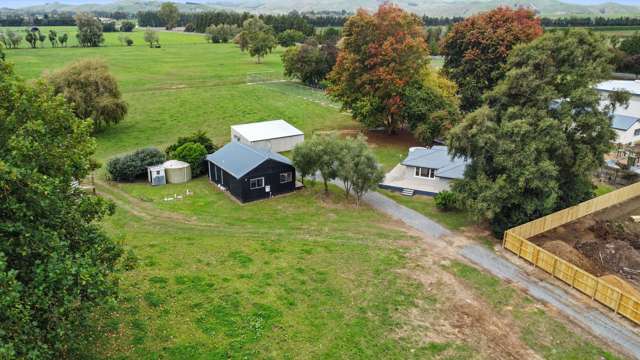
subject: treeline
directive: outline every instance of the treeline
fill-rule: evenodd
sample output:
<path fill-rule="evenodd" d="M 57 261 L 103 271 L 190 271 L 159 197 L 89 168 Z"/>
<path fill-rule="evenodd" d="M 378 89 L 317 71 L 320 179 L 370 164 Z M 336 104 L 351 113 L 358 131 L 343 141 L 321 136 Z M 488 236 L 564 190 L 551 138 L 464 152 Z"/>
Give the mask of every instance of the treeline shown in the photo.
<path fill-rule="evenodd" d="M 75 26 L 76 24 L 72 13 L 65 13 L 63 14 L 46 14 L 42 17 L 36 16 L 10 15 L 0 18 L 0 26 L 71 26 Z"/>
<path fill-rule="evenodd" d="M 597 17 L 593 18 L 589 17 L 570 17 L 552 18 L 542 17 L 541 22 L 544 27 L 592 27 L 615 26 L 640 26 L 640 17 L 619 17 L 615 18 Z"/>
<path fill-rule="evenodd" d="M 211 11 L 196 13 L 181 13 L 176 26 L 185 27 L 194 32 L 205 33 L 207 28 L 213 25 L 215 26 L 224 24 L 229 25 L 234 25 L 241 27 L 245 21 L 253 15 L 247 12 L 241 13 L 221 10 L 223 11 Z M 308 36 L 314 35 L 315 25 L 310 22 L 309 18 L 296 12 L 292 12 L 288 14 L 274 15 L 259 15 L 258 17 L 266 24 L 272 27 L 275 33 L 279 34 L 287 30 L 296 30 L 301 32 Z M 166 26 L 166 22 L 160 15 L 158 11 L 146 11 L 137 13 L 138 24 L 142 27 L 162 27 Z"/>
<path fill-rule="evenodd" d="M 75 26 L 76 24 L 74 17 L 76 13 L 70 12 L 53 12 L 42 15 L 22 14 L 8 14 L 0 17 L 0 26 Z M 135 14 L 119 11 L 113 12 L 99 11 L 95 11 L 91 13 L 98 17 L 119 20 L 133 19 L 137 16 Z"/>

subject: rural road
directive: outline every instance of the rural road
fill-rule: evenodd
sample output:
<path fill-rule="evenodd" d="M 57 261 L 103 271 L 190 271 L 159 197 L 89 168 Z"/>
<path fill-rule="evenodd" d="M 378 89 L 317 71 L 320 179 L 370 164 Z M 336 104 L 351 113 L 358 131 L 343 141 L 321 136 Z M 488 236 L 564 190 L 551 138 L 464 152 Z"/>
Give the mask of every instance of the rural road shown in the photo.
<path fill-rule="evenodd" d="M 487 248 L 477 244 L 468 244 L 461 247 L 457 253 L 464 258 L 503 280 L 513 283 L 526 290 L 528 294 L 540 301 L 549 304 L 581 326 L 610 344 L 618 346 L 621 351 L 640 360 L 640 336 L 634 327 L 629 323 L 612 319 L 595 307 L 579 302 L 576 296 L 553 284 L 538 280 L 530 276 L 510 261 L 496 254 Z M 440 239 L 454 234 L 441 225 L 419 213 L 397 203 L 391 199 L 377 192 L 373 191 L 364 195 L 363 200 L 372 207 L 400 221 L 427 236 L 427 241 L 434 251 L 449 245 Z"/>

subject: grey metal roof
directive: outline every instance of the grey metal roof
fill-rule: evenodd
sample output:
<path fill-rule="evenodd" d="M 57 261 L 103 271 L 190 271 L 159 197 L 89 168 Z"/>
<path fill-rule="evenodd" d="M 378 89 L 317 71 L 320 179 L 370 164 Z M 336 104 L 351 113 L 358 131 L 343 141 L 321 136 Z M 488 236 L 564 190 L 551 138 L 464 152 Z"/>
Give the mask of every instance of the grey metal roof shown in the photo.
<path fill-rule="evenodd" d="M 636 117 L 624 115 L 614 114 L 613 116 L 612 123 L 611 127 L 618 130 L 622 130 L 625 131 L 631 128 L 636 122 L 640 121 L 640 119 Z"/>
<path fill-rule="evenodd" d="M 640 81 L 634 80 L 608 80 L 610 81 L 605 81 L 598 84 L 595 87 L 596 90 L 608 92 L 618 91 L 622 90 L 627 91 L 633 95 L 640 95 Z"/>
<path fill-rule="evenodd" d="M 269 159 L 292 165 L 291 160 L 279 154 L 267 150 L 255 148 L 234 141 L 227 144 L 213 154 L 207 155 L 206 159 L 220 167 L 232 175 L 236 178 L 240 178 L 264 162 Z"/>
<path fill-rule="evenodd" d="M 465 167 L 470 163 L 470 161 L 460 157 L 456 158 L 451 157 L 446 146 L 434 146 L 430 148 L 411 148 L 407 157 L 402 163 L 404 166 L 421 167 L 436 169 L 435 175 L 438 177 L 453 179 L 463 179 Z"/>

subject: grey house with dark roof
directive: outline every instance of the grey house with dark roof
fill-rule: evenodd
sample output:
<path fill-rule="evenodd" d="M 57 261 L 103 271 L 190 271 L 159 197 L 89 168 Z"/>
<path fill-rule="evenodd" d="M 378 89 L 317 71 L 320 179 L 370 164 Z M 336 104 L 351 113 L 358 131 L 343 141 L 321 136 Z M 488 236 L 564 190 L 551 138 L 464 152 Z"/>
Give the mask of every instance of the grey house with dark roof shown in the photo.
<path fill-rule="evenodd" d="M 407 195 L 412 195 L 416 193 L 427 195 L 434 195 L 442 191 L 449 190 L 451 185 L 451 181 L 463 178 L 465 170 L 470 161 L 462 158 L 455 158 L 449 155 L 448 150 L 446 146 L 434 146 L 430 148 L 416 147 L 410 149 L 407 157 L 386 175 L 384 180 L 380 187 L 392 190 L 401 191 Z"/>
<path fill-rule="evenodd" d="M 210 181 L 226 189 L 241 202 L 248 202 L 294 191 L 296 187 L 296 173 L 291 161 L 282 155 L 263 149 L 256 148 L 237 142 L 232 142 L 206 157 Z"/>

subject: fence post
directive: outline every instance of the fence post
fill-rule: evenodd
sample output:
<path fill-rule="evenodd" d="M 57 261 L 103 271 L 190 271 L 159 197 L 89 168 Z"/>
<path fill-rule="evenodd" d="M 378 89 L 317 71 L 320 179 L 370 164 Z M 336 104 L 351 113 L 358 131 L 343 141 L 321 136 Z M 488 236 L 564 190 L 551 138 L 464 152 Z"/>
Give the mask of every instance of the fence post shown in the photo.
<path fill-rule="evenodd" d="M 622 297 L 622 292 L 618 290 L 616 290 L 618 294 L 618 297 L 617 302 L 615 308 L 615 313 L 618 314 L 619 309 Z"/>
<path fill-rule="evenodd" d="M 592 300 L 594 300 L 598 290 L 599 285 L 601 280 L 600 279 L 596 279 L 596 284 L 592 297 L 591 295 Z"/>
<path fill-rule="evenodd" d="M 552 274 L 555 279 L 556 275 L 555 273 L 556 271 L 557 260 L 558 260 L 557 256 L 554 255 L 553 259 L 554 259 L 553 267 L 552 270 Z"/>
<path fill-rule="evenodd" d="M 572 277 L 571 286 L 573 288 L 575 288 L 575 285 L 576 275 L 578 271 L 577 267 L 574 266 L 574 269 Z"/>

